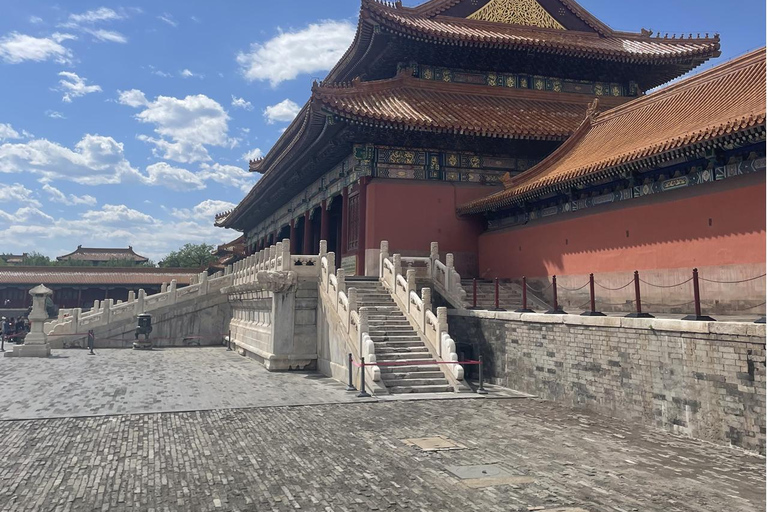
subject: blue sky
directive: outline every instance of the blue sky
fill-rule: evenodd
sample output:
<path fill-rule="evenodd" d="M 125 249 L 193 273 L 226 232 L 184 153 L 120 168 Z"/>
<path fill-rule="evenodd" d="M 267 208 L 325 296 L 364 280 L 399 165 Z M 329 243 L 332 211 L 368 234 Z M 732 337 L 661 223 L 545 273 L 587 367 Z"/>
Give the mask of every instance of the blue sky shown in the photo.
<path fill-rule="evenodd" d="M 118 2 L 0 0 L 0 213 L 0 252 L 41 252 L 52 257 L 69 252 L 77 246 L 132 246 L 140 253 L 156 260 L 187 242 L 219 244 L 238 235 L 212 226 L 214 214 L 240 201 L 259 176 L 247 173 L 247 158 L 267 152 L 308 97 L 312 80 L 322 78 L 352 41 L 359 0 L 202 1 Z M 720 33 L 723 55 L 697 71 L 765 44 L 765 1 L 759 0 L 718 1 L 698 0 L 628 2 L 611 0 L 582 0 L 581 4 L 614 29 L 638 32 L 642 27 L 668 33 Z"/>

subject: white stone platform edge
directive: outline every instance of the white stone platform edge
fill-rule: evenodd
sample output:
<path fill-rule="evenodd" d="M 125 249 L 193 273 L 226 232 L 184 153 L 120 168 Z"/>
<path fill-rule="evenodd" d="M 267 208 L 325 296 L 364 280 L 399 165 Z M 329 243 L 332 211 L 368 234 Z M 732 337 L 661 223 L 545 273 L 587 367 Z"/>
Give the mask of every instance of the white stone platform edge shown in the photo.
<path fill-rule="evenodd" d="M 508 321 L 517 321 L 529 323 L 554 324 L 638 329 L 697 334 L 728 335 L 735 336 L 760 337 L 765 344 L 766 330 L 766 324 L 760 324 L 745 322 L 721 322 L 689 321 L 673 319 L 611 317 L 595 317 L 567 314 L 526 313 L 485 311 L 479 310 L 448 310 L 449 316 L 467 317 Z"/>

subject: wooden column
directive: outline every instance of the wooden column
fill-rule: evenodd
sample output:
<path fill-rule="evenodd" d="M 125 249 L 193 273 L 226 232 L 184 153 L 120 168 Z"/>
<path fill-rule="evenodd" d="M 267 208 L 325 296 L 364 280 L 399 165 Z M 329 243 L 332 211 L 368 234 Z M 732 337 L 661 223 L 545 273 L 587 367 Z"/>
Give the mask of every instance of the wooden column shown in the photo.
<path fill-rule="evenodd" d="M 366 276 L 365 261 L 365 254 L 366 246 L 365 242 L 366 224 L 366 195 L 368 181 L 369 177 L 362 177 L 359 182 L 359 200 L 358 239 L 357 262 L 357 275 L 362 276 Z"/>
<path fill-rule="evenodd" d="M 290 250 L 291 254 L 297 254 L 298 247 L 297 246 L 297 239 L 298 235 L 295 224 L 295 219 L 291 219 L 290 224 L 290 236 L 289 234 L 290 242 Z"/>
<path fill-rule="evenodd" d="M 312 246 L 312 234 L 311 225 L 310 212 L 311 211 L 307 210 L 304 215 L 304 237 L 302 250 L 301 254 L 306 255 L 311 254 Z"/>
<path fill-rule="evenodd" d="M 339 266 L 341 266 L 341 257 L 347 253 L 348 247 L 348 198 L 348 188 L 344 187 L 342 190 L 342 212 L 341 233 L 341 237 L 339 251 L 340 256 L 338 259 Z"/>
<path fill-rule="evenodd" d="M 321 206 L 320 231 L 320 240 L 328 241 L 329 237 L 329 227 L 330 229 L 329 220 L 329 213 L 327 209 L 327 201 L 323 199 Z"/>

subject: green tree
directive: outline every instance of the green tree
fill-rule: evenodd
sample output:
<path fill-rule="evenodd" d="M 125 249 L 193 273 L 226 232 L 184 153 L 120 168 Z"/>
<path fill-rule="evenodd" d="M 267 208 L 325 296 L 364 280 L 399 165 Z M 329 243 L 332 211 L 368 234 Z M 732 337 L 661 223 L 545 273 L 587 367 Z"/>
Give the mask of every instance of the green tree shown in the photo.
<path fill-rule="evenodd" d="M 206 266 L 217 259 L 212 253 L 214 249 L 213 245 L 203 244 L 191 244 L 187 243 L 177 251 L 173 251 L 158 263 L 160 267 L 179 267 L 190 268 Z"/>
<path fill-rule="evenodd" d="M 145 263 L 137 263 L 133 260 L 127 259 L 115 259 L 104 262 L 101 266 L 110 267 L 153 267 L 157 266 L 150 260 Z"/>
<path fill-rule="evenodd" d="M 27 255 L 23 260 L 23 265 L 28 266 L 51 266 L 55 264 L 49 257 L 42 254 L 38 252 L 32 252 Z"/>

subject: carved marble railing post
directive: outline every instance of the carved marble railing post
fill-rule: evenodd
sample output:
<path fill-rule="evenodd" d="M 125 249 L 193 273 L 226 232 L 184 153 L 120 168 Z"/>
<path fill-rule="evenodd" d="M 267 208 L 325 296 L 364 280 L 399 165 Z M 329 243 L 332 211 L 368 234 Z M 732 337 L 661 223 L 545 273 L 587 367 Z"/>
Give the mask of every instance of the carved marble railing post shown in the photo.
<path fill-rule="evenodd" d="M 292 262 L 290 250 L 290 239 L 283 239 L 282 242 L 282 253 L 281 251 L 282 265 L 281 270 L 287 271 L 292 269 Z"/>
<path fill-rule="evenodd" d="M 141 314 L 145 312 L 145 303 L 146 293 L 144 289 L 139 289 L 138 298 L 135 305 L 134 310 L 135 315 Z"/>
<path fill-rule="evenodd" d="M 171 282 L 168 288 L 169 295 L 169 299 L 168 304 L 175 304 L 176 302 L 176 293 L 177 283 L 175 279 L 170 281 Z"/>
<path fill-rule="evenodd" d="M 427 311 L 431 311 L 432 305 L 431 288 L 426 287 L 422 288 L 422 292 L 421 296 L 423 303 L 424 315 Z"/>
<path fill-rule="evenodd" d="M 326 256 L 328 269 L 327 267 L 328 276 L 330 277 L 331 274 L 334 274 L 335 268 L 335 252 L 329 252 Z M 327 292 L 329 287 L 330 279 L 325 283 L 326 291 Z"/>
<path fill-rule="evenodd" d="M 446 255 L 446 265 L 445 288 L 448 293 L 453 293 L 454 267 L 454 256 L 451 252 Z"/>
<path fill-rule="evenodd" d="M 354 287 L 350 287 L 346 293 L 348 299 L 349 305 L 349 311 L 356 311 L 358 303 L 358 290 Z"/>
<path fill-rule="evenodd" d="M 163 282 L 161 285 L 160 293 L 164 293 L 167 292 L 168 287 L 168 283 Z"/>
<path fill-rule="evenodd" d="M 437 310 L 437 330 L 438 350 L 441 357 L 443 356 L 442 341 L 442 333 L 448 332 L 448 322 L 447 307 L 438 307 Z"/>
<path fill-rule="evenodd" d="M 368 333 L 369 329 L 369 307 L 361 307 L 359 313 L 359 334 L 360 336 L 358 341 L 359 345 L 360 354 L 364 354 L 362 342 L 364 334 Z"/>
<path fill-rule="evenodd" d="M 384 271 L 384 260 L 389 257 L 389 246 L 388 241 L 383 240 L 385 241 L 381 241 L 380 247 L 379 266 L 379 277 L 382 278 Z"/>
<path fill-rule="evenodd" d="M 345 271 L 342 267 L 337 270 L 337 287 L 338 285 L 337 293 L 345 292 L 347 291 L 345 279 L 346 275 L 345 276 Z"/>
<path fill-rule="evenodd" d="M 416 290 L 416 269 L 408 269 L 406 272 L 406 279 L 408 287 L 406 291 L 409 296 L 410 292 Z"/>
<path fill-rule="evenodd" d="M 396 279 L 397 275 L 401 275 L 402 273 L 402 268 L 401 255 L 399 254 L 395 254 L 392 256 L 392 260 L 394 269 L 394 275 Z"/>
<path fill-rule="evenodd" d="M 98 300 L 94 300 L 92 311 L 94 312 L 98 312 L 100 308 L 100 301 Z"/>
<path fill-rule="evenodd" d="M 203 271 L 200 276 L 200 283 L 199 294 L 200 296 L 205 295 L 208 293 L 209 288 L 209 284 L 208 275 L 206 271 Z"/>
<path fill-rule="evenodd" d="M 113 307 L 114 301 L 113 299 L 106 299 L 103 304 L 103 312 L 100 323 L 105 324 L 109 324 L 111 317 L 111 308 Z"/>
<path fill-rule="evenodd" d="M 319 246 L 319 255 L 321 258 L 327 254 L 327 241 L 325 240 L 321 240 Z"/>
<path fill-rule="evenodd" d="M 127 302 L 130 303 L 131 303 L 135 300 L 136 296 L 134 291 L 131 290 L 130 292 L 129 290 Z"/>
<path fill-rule="evenodd" d="M 428 272 L 429 278 L 434 278 L 434 273 L 436 268 L 435 261 L 439 260 L 439 247 L 437 242 L 432 242 L 430 245 L 430 257 L 429 255 L 430 262 Z"/>

